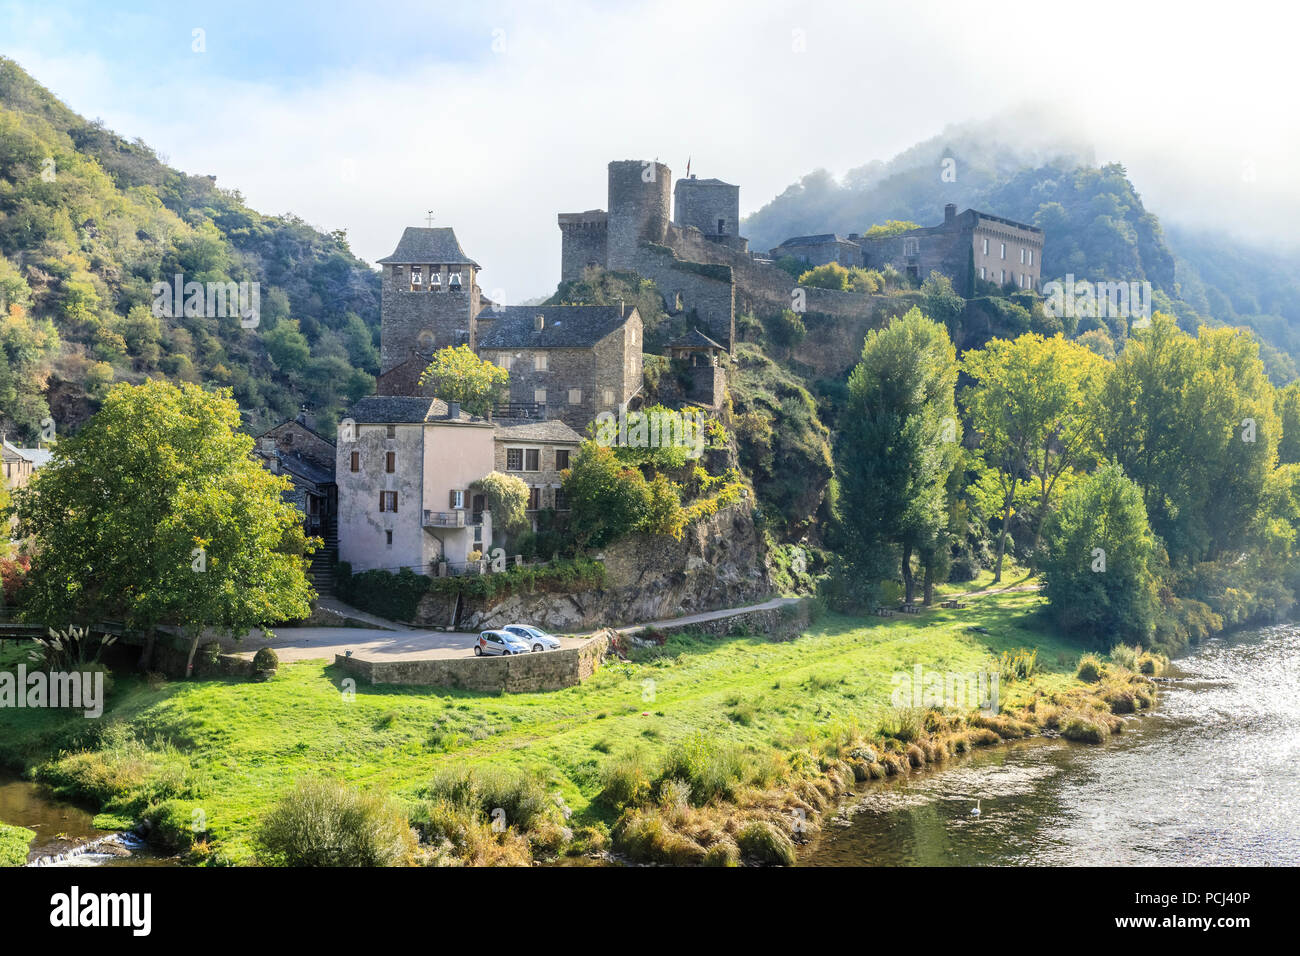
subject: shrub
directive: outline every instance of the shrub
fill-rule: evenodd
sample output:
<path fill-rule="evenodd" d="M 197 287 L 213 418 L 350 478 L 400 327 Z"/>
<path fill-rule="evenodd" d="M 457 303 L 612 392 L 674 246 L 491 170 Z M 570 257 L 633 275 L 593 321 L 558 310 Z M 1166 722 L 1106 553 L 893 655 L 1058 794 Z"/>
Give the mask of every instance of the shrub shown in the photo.
<path fill-rule="evenodd" d="M 134 816 L 143 812 L 149 805 L 176 798 L 189 799 L 202 797 L 205 781 L 192 767 L 188 757 L 169 744 L 146 745 L 122 725 L 110 725 L 103 733 L 98 749 L 82 750 L 64 754 L 38 769 L 36 778 L 52 787 L 58 795 L 92 802 L 107 810 Z"/>
<path fill-rule="evenodd" d="M 737 845 L 729 840 L 722 840 L 710 846 L 706 851 L 701 864 L 707 867 L 736 867 L 740 865 L 740 851 Z"/>
<path fill-rule="evenodd" d="M 793 843 L 787 835 L 770 822 L 758 820 L 745 824 L 736 835 L 736 842 L 741 852 L 747 857 L 761 863 L 792 866 L 795 861 L 795 849 Z"/>
<path fill-rule="evenodd" d="M 673 745 L 666 754 L 657 781 L 661 787 L 669 779 L 683 780 L 690 785 L 692 801 L 698 807 L 713 801 L 733 799 L 745 776 L 745 762 L 737 749 L 700 734 L 696 734 Z"/>
<path fill-rule="evenodd" d="M 616 810 L 642 805 L 650 794 L 651 782 L 644 755 L 638 750 L 605 762 L 601 775 L 601 788 L 597 799 Z"/>
<path fill-rule="evenodd" d="M 1060 731 L 1062 736 L 1069 740 L 1092 743 L 1102 743 L 1110 732 L 1107 726 L 1083 714 L 1075 713 L 1061 718 Z"/>
<path fill-rule="evenodd" d="M 168 800 L 147 809 L 142 818 L 147 825 L 147 837 L 150 844 L 167 852 L 183 852 L 192 848 L 196 840 L 207 831 L 205 818 L 195 812 L 203 813 L 198 804 L 181 800 Z"/>
<path fill-rule="evenodd" d="M 35 832 L 28 829 L 0 824 L 0 868 L 7 867 L 17 867 L 25 865 L 31 842 L 36 836 Z"/>
<path fill-rule="evenodd" d="M 614 848 L 636 862 L 653 862 L 674 865 L 697 865 L 703 861 L 705 851 L 693 840 L 672 830 L 657 811 L 633 810 L 624 815 L 616 826 L 613 837 Z"/>
<path fill-rule="evenodd" d="M 1089 653 L 1081 657 L 1076 674 L 1077 679 L 1091 683 L 1101 681 L 1104 666 L 1102 660 L 1095 654 Z"/>
<path fill-rule="evenodd" d="M 340 781 L 309 779 L 299 782 L 293 791 L 284 797 L 263 822 L 257 837 L 263 860 L 277 865 L 321 867 L 351 867 L 407 865 L 412 861 L 416 843 L 406 814 L 397 802 L 382 794 L 355 790 Z"/>
<path fill-rule="evenodd" d="M 431 801 L 443 801 L 453 806 L 470 810 L 490 820 L 498 809 L 504 813 L 504 823 L 522 832 L 531 830 L 543 823 L 553 805 L 548 798 L 543 781 L 535 775 L 500 767 L 450 767 L 439 772 L 422 794 Z"/>
<path fill-rule="evenodd" d="M 255 669 L 261 671 L 267 671 L 276 670 L 279 665 L 278 656 L 272 648 L 268 647 L 263 647 L 256 652 L 253 659 L 253 664 Z"/>

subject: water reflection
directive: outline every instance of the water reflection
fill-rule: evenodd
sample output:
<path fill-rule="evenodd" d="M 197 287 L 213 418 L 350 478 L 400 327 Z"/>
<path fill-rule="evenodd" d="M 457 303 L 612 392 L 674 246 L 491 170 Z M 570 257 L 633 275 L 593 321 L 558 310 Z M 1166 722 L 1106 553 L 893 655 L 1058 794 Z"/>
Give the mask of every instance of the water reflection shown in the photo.
<path fill-rule="evenodd" d="M 875 785 L 827 826 L 801 857 L 801 865 L 1156 865 L 1300 865 L 1300 646 L 1300 627 L 1285 625 L 1218 638 L 1179 659 L 1163 689 L 1157 714 L 1129 719 L 1124 733 L 1099 747 L 1033 739 L 979 753 L 949 769 Z M 982 799 L 982 815 L 969 816 L 976 799 Z"/>

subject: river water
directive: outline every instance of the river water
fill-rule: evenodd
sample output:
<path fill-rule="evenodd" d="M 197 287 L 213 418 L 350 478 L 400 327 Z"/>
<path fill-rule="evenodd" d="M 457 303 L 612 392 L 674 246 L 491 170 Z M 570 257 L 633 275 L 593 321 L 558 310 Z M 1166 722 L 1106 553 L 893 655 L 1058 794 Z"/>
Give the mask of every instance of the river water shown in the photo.
<path fill-rule="evenodd" d="M 121 866 L 160 865 L 163 861 L 152 853 L 138 840 L 128 834 L 119 834 L 94 828 L 92 814 L 78 805 L 58 798 L 46 788 L 0 771 L 0 822 L 33 830 L 37 834 L 30 845 L 29 864 L 64 866 Z M 120 855 L 124 849 L 130 851 L 130 856 Z"/>
<path fill-rule="evenodd" d="M 1300 865 L 1300 626 L 1290 624 L 1235 633 L 1208 641 L 1173 662 L 1154 714 L 1130 718 L 1123 733 L 1098 746 L 1037 738 L 979 752 L 936 771 L 870 785 L 833 817 L 800 855 L 800 865 Z M 980 816 L 969 813 L 980 799 Z"/>

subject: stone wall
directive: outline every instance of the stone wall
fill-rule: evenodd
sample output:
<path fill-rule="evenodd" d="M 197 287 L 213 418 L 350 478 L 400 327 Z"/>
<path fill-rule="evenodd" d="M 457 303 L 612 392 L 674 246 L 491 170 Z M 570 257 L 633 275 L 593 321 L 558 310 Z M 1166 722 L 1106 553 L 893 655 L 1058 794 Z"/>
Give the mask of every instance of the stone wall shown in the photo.
<path fill-rule="evenodd" d="M 662 619 L 760 602 L 771 596 L 766 549 L 752 521 L 752 503 L 748 500 L 688 527 L 681 542 L 667 536 L 629 536 L 606 548 L 600 557 L 606 568 L 604 587 L 575 593 L 519 593 L 492 599 L 465 599 L 459 608 L 457 630 L 476 631 L 524 622 L 562 633 Z M 429 597 L 422 600 L 415 624 L 446 627 L 450 602 Z"/>
<path fill-rule="evenodd" d="M 687 624 L 672 624 L 656 627 L 656 631 L 670 634 L 687 632 L 721 636 L 752 634 L 762 635 L 775 640 L 787 640 L 798 636 L 806 630 L 811 621 L 811 613 L 806 600 L 798 603 L 758 610 L 743 612 L 735 615 Z"/>
<path fill-rule="evenodd" d="M 361 682 L 368 684 L 409 685 L 447 687 L 485 693 L 517 693 L 556 690 L 578 685 L 594 674 L 608 650 L 611 634 L 602 631 L 578 647 L 546 652 L 507 656 L 436 659 L 417 661 L 371 661 L 337 655 L 334 664 Z"/>

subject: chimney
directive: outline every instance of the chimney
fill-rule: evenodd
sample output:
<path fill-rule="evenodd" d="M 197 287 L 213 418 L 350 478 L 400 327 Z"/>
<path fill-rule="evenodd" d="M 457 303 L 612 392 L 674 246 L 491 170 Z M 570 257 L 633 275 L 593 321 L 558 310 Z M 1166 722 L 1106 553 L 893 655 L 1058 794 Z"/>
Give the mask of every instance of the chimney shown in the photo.
<path fill-rule="evenodd" d="M 535 315 L 534 322 L 534 329 L 539 332 L 544 329 L 545 322 L 545 318 L 544 314 L 539 313 Z"/>
<path fill-rule="evenodd" d="M 944 208 L 944 218 L 945 224 L 953 222 L 956 217 L 956 205 L 952 203 L 947 203 Z"/>
<path fill-rule="evenodd" d="M 618 300 L 620 318 L 623 318 L 625 314 L 624 310 L 625 308 L 624 301 L 621 296 Z"/>
<path fill-rule="evenodd" d="M 458 420 L 460 416 L 461 410 L 460 402 L 456 401 L 448 401 L 447 403 L 449 419 Z"/>

